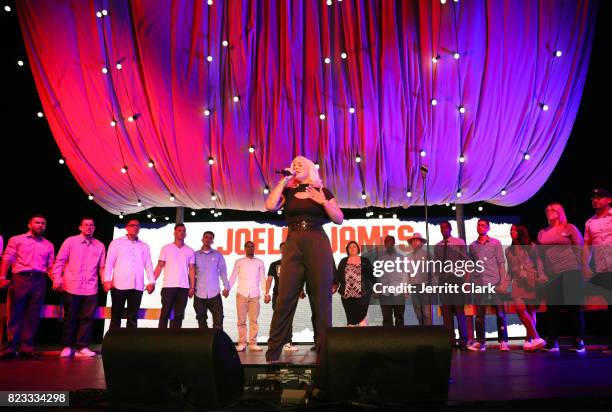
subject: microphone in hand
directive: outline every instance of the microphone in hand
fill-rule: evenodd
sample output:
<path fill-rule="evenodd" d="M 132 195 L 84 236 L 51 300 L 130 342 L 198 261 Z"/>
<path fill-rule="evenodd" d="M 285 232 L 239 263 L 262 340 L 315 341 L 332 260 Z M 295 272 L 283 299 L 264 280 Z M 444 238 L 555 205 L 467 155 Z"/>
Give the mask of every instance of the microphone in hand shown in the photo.
<path fill-rule="evenodd" d="M 295 176 L 295 172 L 291 172 L 293 171 L 286 169 L 282 169 L 284 170 L 275 170 L 275 173 L 278 174 L 282 175 L 286 177 L 291 176 Z"/>

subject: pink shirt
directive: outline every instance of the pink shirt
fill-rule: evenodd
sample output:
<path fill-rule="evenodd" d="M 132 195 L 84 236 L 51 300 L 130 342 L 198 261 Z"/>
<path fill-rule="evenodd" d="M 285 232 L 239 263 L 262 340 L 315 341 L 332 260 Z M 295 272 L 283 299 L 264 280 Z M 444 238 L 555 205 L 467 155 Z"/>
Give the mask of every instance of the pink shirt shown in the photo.
<path fill-rule="evenodd" d="M 98 276 L 100 269 L 104 267 L 105 257 L 105 249 L 103 244 L 96 239 L 88 240 L 84 235 L 76 235 L 66 239 L 62 245 L 57 255 L 53 269 L 53 280 L 55 284 L 62 285 L 64 290 L 69 293 L 76 295 L 93 295 L 97 293 L 98 287 Z"/>
<path fill-rule="evenodd" d="M 54 248 L 51 242 L 43 238 L 36 239 L 30 232 L 10 238 L 3 256 L 3 260 L 7 261 L 12 267 L 12 273 L 29 272 L 40 272 L 44 273 L 49 272 L 52 267 L 54 260 Z"/>
<path fill-rule="evenodd" d="M 105 281 L 112 281 L 114 289 L 125 290 L 134 289 L 144 291 L 144 275 L 145 271 L 148 279 L 148 284 L 154 284 L 155 282 L 149 246 L 140 240 L 131 240 L 126 236 L 113 240 L 109 246 L 108 251 L 104 274 Z"/>

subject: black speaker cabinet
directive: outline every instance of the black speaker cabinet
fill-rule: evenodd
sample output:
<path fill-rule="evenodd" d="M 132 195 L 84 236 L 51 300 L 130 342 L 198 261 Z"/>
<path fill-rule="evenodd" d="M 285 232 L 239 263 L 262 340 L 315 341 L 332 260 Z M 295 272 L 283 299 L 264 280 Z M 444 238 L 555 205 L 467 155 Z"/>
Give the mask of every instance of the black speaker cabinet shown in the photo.
<path fill-rule="evenodd" d="M 361 327 L 329 328 L 327 345 L 322 348 L 319 368 L 316 375 L 317 384 L 331 400 L 344 401 L 362 399 L 375 399 L 382 402 L 443 402 L 447 400 L 451 361 L 451 351 L 446 330 L 441 326 L 416 327 Z"/>
<path fill-rule="evenodd" d="M 109 400 L 112 405 L 125 406 L 134 405 L 172 405 L 173 407 L 192 406 L 199 408 L 219 408 L 229 405 L 242 395 L 244 386 L 243 368 L 233 342 L 225 332 L 212 329 L 116 329 L 108 332 L 103 340 L 102 351 L 106 383 Z"/>

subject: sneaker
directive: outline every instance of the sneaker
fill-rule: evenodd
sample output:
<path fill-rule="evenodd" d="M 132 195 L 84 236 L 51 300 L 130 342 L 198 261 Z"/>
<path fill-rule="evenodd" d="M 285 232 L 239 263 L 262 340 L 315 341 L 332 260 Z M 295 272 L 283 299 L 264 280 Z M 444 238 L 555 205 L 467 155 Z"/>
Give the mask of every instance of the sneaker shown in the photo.
<path fill-rule="evenodd" d="M 508 342 L 502 341 L 499 346 L 499 350 L 504 352 L 509 351 L 510 351 L 510 348 Z"/>
<path fill-rule="evenodd" d="M 283 346 L 283 350 L 285 351 L 294 352 L 299 350 L 295 345 L 294 347 L 291 343 L 287 343 Z"/>
<path fill-rule="evenodd" d="M 482 352 L 486 351 L 486 344 L 483 344 L 479 342 L 475 342 L 468 346 L 468 350 L 473 351 L 477 351 Z"/>
<path fill-rule="evenodd" d="M 583 341 L 582 340 L 578 340 L 576 344 L 570 348 L 570 351 L 578 353 L 585 353 L 586 351 L 586 349 Z"/>
<path fill-rule="evenodd" d="M 540 350 L 547 352 L 554 353 L 559 353 L 559 346 L 557 341 L 550 341 L 552 342 L 548 342 L 544 347 L 543 346 Z"/>
<path fill-rule="evenodd" d="M 527 352 L 533 351 L 534 350 L 533 346 L 533 342 L 531 341 L 525 341 L 524 345 L 522 347 L 523 350 Z"/>
<path fill-rule="evenodd" d="M 252 344 L 250 345 L 249 346 L 249 351 L 253 351 L 258 352 L 264 351 L 262 350 L 264 349 L 256 344 Z"/>
<path fill-rule="evenodd" d="M 83 348 L 75 352 L 75 357 L 92 357 L 96 356 L 96 353 L 88 348 L 86 347 Z"/>
<path fill-rule="evenodd" d="M 547 343 L 544 339 L 540 338 L 537 338 L 531 342 L 531 347 L 533 351 L 540 349 L 546 346 L 547 344 Z"/>
<path fill-rule="evenodd" d="M 242 352 L 246 350 L 246 345 L 244 344 L 238 344 L 240 345 L 236 345 L 236 351 L 238 352 Z"/>
<path fill-rule="evenodd" d="M 64 347 L 61 352 L 60 355 L 61 358 L 67 358 L 72 356 L 72 348 L 70 347 Z"/>

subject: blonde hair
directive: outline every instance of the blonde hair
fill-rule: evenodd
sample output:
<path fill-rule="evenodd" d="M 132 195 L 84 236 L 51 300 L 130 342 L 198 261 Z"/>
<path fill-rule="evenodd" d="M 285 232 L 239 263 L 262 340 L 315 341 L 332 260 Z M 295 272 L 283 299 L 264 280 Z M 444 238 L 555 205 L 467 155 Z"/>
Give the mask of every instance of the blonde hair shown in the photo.
<path fill-rule="evenodd" d="M 318 187 L 322 187 L 323 185 L 319 175 L 318 170 L 315 165 L 312 161 L 302 156 L 296 156 L 292 161 L 292 165 L 296 161 L 300 161 L 308 166 L 308 179 L 312 182 L 312 186 Z M 298 185 L 299 183 L 296 178 L 293 178 L 290 183 L 290 185 Z"/>
<path fill-rule="evenodd" d="M 551 203 L 546 206 L 545 210 L 549 208 L 550 208 L 554 209 L 557 213 L 559 218 L 559 222 L 562 224 L 566 224 L 567 223 L 567 219 L 565 211 L 563 207 L 560 203 Z M 551 221 L 548 221 L 549 225 L 551 225 Z"/>

